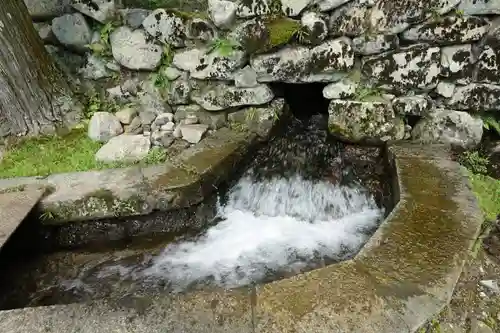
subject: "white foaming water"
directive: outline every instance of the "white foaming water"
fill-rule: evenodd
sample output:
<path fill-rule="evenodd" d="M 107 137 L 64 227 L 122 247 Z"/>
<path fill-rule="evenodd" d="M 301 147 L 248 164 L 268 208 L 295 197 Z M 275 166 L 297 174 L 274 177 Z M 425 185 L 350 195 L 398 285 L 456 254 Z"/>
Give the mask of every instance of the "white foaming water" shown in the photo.
<path fill-rule="evenodd" d="M 227 203 L 218 205 L 218 215 L 224 219 L 195 240 L 171 244 L 158 256 L 154 258 L 152 266 L 142 271 L 141 275 L 146 278 L 160 278 L 170 281 L 174 291 L 181 291 L 193 283 L 209 280 L 220 286 L 229 287 L 237 287 L 264 279 L 270 272 L 294 270 L 319 257 L 342 259 L 358 251 L 368 238 L 370 230 L 377 226 L 383 213 L 376 205 L 375 200 L 359 189 L 336 186 L 326 182 L 313 182 L 297 177 L 288 180 L 280 178 L 255 182 L 248 177 L 243 177 L 229 193 Z"/>

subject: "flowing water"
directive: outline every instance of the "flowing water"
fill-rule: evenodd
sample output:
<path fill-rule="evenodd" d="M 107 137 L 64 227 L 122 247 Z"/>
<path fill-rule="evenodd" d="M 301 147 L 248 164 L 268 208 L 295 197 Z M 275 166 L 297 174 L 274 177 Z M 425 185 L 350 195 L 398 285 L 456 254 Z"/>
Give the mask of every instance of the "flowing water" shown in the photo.
<path fill-rule="evenodd" d="M 356 175 L 355 168 L 344 163 L 341 157 L 341 145 L 330 143 L 321 119 L 305 122 L 294 121 L 287 129 L 287 135 L 274 137 L 270 144 L 261 150 L 239 180 L 224 193 L 219 193 L 216 209 L 216 223 L 198 235 L 174 239 L 162 240 L 100 251 L 79 251 L 54 253 L 25 265 L 23 271 L 16 273 L 20 284 L 8 288 L 17 292 L 5 293 L 3 300 L 4 307 L 28 306 L 73 302 L 105 297 L 118 298 L 128 294 L 140 293 L 177 292 L 213 286 L 229 288 L 264 282 L 327 264 L 351 258 L 364 244 L 384 217 L 384 208 L 373 192 Z M 25 287 L 28 280 L 31 287 Z M 15 299 L 23 299 L 23 303 Z"/>

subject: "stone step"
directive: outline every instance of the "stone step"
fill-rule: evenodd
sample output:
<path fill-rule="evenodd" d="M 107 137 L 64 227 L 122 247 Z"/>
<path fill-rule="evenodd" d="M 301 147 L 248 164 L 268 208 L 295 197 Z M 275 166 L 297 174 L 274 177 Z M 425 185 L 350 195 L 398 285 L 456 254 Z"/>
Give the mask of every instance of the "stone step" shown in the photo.
<path fill-rule="evenodd" d="M 44 192 L 42 189 L 26 189 L 28 190 L 6 193 L 0 194 L 0 250 L 9 238 L 15 231 L 28 214 L 40 200 Z"/>

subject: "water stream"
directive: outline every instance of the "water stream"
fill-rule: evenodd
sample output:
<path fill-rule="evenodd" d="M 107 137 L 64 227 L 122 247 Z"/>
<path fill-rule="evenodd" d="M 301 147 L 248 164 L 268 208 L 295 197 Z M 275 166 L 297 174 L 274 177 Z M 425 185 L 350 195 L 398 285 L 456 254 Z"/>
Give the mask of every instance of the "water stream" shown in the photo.
<path fill-rule="evenodd" d="M 123 247 L 94 251 L 85 250 L 57 252 L 13 268 L 11 275 L 17 278 L 0 298 L 4 308 L 75 302 L 99 298 L 119 298 L 129 294 L 170 293 L 214 286 L 230 288 L 281 278 L 323 265 L 351 258 L 363 245 L 384 217 L 385 209 L 367 182 L 357 176 L 355 163 L 347 164 L 337 143 L 331 144 L 322 121 L 314 119 L 308 122 L 294 121 L 287 128 L 287 135 L 273 138 L 270 144 L 260 151 L 238 181 L 224 193 L 219 193 L 216 208 L 216 223 L 201 233 L 188 237 L 155 239 L 129 244 Z"/>

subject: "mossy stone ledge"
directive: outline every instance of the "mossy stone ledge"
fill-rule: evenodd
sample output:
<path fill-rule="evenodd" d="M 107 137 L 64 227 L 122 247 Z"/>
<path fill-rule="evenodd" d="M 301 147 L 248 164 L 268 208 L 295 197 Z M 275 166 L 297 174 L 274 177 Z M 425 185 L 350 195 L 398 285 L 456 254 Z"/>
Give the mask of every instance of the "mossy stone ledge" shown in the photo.
<path fill-rule="evenodd" d="M 163 211 L 190 206 L 201 202 L 207 195 L 211 194 L 219 183 L 224 181 L 231 172 L 234 165 L 239 162 L 254 141 L 255 135 L 247 131 L 239 132 L 224 128 L 219 130 L 196 145 L 175 156 L 163 164 L 143 167 L 134 167 L 59 174 L 51 175 L 45 178 L 33 177 L 23 177 L 0 180 L 0 193 L 21 191 L 28 186 L 45 189 L 45 195 L 40 204 L 42 220 L 47 224 L 55 224 L 76 221 L 150 214 L 157 209 Z"/>

